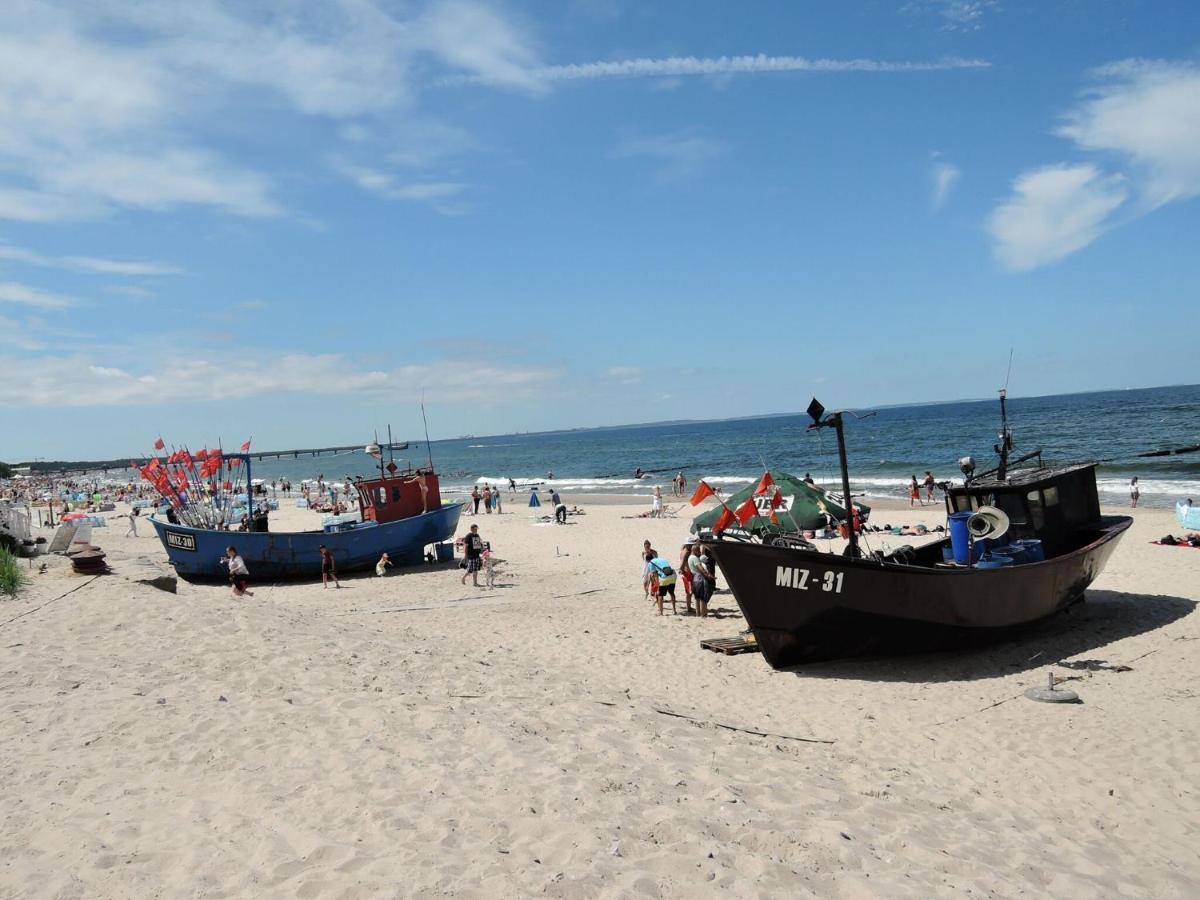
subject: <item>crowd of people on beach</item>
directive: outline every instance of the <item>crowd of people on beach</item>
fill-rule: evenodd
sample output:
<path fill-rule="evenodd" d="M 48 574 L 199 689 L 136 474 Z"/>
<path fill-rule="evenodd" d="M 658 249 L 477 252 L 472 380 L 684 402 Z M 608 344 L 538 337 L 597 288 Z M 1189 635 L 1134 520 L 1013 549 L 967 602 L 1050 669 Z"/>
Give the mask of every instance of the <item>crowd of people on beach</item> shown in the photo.
<path fill-rule="evenodd" d="M 682 581 L 685 597 L 685 615 L 696 615 L 703 618 L 709 615 L 708 606 L 715 588 L 716 578 L 716 564 L 711 552 L 697 537 L 683 543 L 676 569 L 669 559 L 662 557 L 648 539 L 644 541 L 642 552 L 642 583 L 645 599 L 656 602 L 659 616 L 664 615 L 664 603 L 669 597 L 673 614 L 677 614 L 676 597 L 676 584 Z M 694 598 L 696 605 L 694 612 L 692 604 Z"/>

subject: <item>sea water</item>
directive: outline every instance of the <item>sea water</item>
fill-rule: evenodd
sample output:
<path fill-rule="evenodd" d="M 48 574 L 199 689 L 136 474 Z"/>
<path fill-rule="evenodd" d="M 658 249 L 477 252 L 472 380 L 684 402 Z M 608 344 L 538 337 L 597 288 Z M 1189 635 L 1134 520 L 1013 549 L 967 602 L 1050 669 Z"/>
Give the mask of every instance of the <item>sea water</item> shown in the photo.
<path fill-rule="evenodd" d="M 397 465 L 425 465 L 430 452 L 446 493 L 459 493 L 485 483 L 507 487 L 510 476 L 524 489 L 557 487 L 563 493 L 651 494 L 658 485 L 669 498 L 671 478 L 683 468 L 691 491 L 700 477 L 722 490 L 736 490 L 758 478 L 765 467 L 813 477 L 818 483 L 840 490 L 835 436 L 830 429 L 810 430 L 807 414 L 729 420 L 645 425 L 532 434 L 412 442 L 409 449 L 396 454 Z M 1040 448 L 1047 464 L 1106 459 L 1097 472 L 1102 503 L 1129 505 L 1129 479 L 1139 476 L 1142 505 L 1167 506 L 1190 495 L 1200 502 L 1200 454 L 1138 460 L 1133 454 L 1149 450 L 1200 444 L 1200 385 L 1008 399 L 1008 414 L 1015 441 L 1013 458 Z M 921 482 L 927 469 L 939 480 L 961 480 L 957 459 L 974 455 L 979 472 L 994 467 L 1000 412 L 997 399 L 856 410 L 844 416 L 852 490 L 869 497 L 904 497 L 912 474 Z M 374 461 L 358 450 L 343 456 L 254 461 L 254 478 L 299 480 L 320 475 L 333 482 L 376 471 Z M 821 399 L 832 410 L 837 408 L 836 392 L 826 391 Z M 636 467 L 655 474 L 639 480 L 633 477 Z M 807 396 L 795 404 L 807 407 Z M 330 443 L 345 436 L 327 436 Z"/>

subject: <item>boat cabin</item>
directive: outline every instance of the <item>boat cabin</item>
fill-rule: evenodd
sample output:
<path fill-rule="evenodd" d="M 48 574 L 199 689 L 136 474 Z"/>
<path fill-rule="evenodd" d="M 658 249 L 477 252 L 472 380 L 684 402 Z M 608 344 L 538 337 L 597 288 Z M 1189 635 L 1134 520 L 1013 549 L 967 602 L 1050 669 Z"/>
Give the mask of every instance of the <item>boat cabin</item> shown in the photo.
<path fill-rule="evenodd" d="M 423 468 L 390 476 L 359 480 L 354 483 L 358 492 L 361 512 L 363 522 L 388 522 L 411 517 L 439 509 L 442 505 L 438 477 L 432 469 Z"/>
<path fill-rule="evenodd" d="M 1010 525 L 1007 536 L 1010 540 L 1033 538 L 1041 539 L 1049 554 L 1071 549 L 1101 527 L 1101 516 L 1095 476 L 1095 462 L 1059 467 L 1040 467 L 1011 470 L 1004 481 L 987 475 L 971 480 L 966 486 L 949 488 L 946 499 L 948 513 L 974 511 L 983 506 L 998 507 L 1009 517 Z"/>

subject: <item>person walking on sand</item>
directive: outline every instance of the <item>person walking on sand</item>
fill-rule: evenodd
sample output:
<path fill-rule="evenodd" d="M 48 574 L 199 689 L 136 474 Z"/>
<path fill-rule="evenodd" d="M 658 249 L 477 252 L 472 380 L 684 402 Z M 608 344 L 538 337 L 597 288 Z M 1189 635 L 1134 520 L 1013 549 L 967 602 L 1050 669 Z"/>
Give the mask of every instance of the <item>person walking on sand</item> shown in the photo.
<path fill-rule="evenodd" d="M 651 546 L 651 542 L 648 539 L 643 542 L 643 549 L 641 558 L 643 566 L 642 571 L 644 594 L 645 599 L 651 599 L 651 568 L 650 564 L 652 560 L 658 557 L 657 551 Z"/>
<path fill-rule="evenodd" d="M 323 544 L 319 546 L 319 551 L 321 559 L 321 568 L 323 587 L 326 589 L 331 578 L 336 588 L 340 588 L 336 573 L 336 564 L 332 552 Z"/>
<path fill-rule="evenodd" d="M 222 562 L 227 566 L 231 587 L 232 597 L 238 598 L 244 595 L 254 596 L 253 592 L 249 591 L 248 586 L 249 571 L 243 559 L 237 552 L 235 546 L 227 546 L 226 555 Z"/>
<path fill-rule="evenodd" d="M 556 524 L 567 524 L 567 507 L 562 501 L 557 489 L 552 490 L 551 500 L 554 507 Z"/>
<path fill-rule="evenodd" d="M 517 487 L 515 480 L 511 476 L 508 478 L 509 486 L 509 493 L 516 493 Z"/>
<path fill-rule="evenodd" d="M 1131 481 L 1129 487 L 1131 502 L 1131 507 L 1135 508 L 1137 507 L 1140 494 L 1140 490 L 1137 476 L 1134 476 Z"/>
<path fill-rule="evenodd" d="M 471 496 L 473 503 L 473 515 L 478 515 L 479 506 L 482 496 L 477 485 L 472 488 Z"/>
<path fill-rule="evenodd" d="M 923 482 L 926 492 L 926 498 L 930 503 L 934 503 L 934 499 L 935 480 L 930 471 L 926 470 Z"/>
<path fill-rule="evenodd" d="M 125 537 L 133 536 L 138 538 L 137 521 L 140 515 L 140 510 L 136 507 L 132 507 L 129 516 L 129 526 L 125 535 Z"/>
<path fill-rule="evenodd" d="M 715 584 L 715 576 L 711 569 L 711 563 L 704 553 L 703 545 L 697 541 L 692 550 L 692 555 L 689 560 L 689 566 L 692 573 L 693 592 L 697 605 L 697 613 L 701 618 L 708 617 L 708 604 L 713 592 Z"/>
<path fill-rule="evenodd" d="M 921 500 L 919 486 L 915 474 L 911 475 L 911 481 L 909 486 L 910 504 L 911 508 L 916 502 L 923 506 L 924 502 Z"/>
<path fill-rule="evenodd" d="M 498 515 L 502 513 L 502 492 L 498 486 L 493 492 L 492 500 L 495 511 Z"/>
<path fill-rule="evenodd" d="M 688 542 L 683 545 L 677 569 L 685 591 L 686 615 L 692 615 L 693 577 L 689 562 L 692 552 L 693 542 Z"/>
<path fill-rule="evenodd" d="M 464 546 L 466 569 L 460 582 L 465 586 L 467 574 L 471 575 L 474 586 L 479 587 L 478 575 L 482 565 L 482 555 L 484 548 L 484 542 L 478 532 L 478 524 L 472 524 L 468 534 L 464 537 L 462 542 Z"/>
<path fill-rule="evenodd" d="M 482 499 L 486 514 L 492 514 L 492 491 L 489 484 L 485 483 L 482 495 Z"/>
<path fill-rule="evenodd" d="M 655 518 L 662 518 L 663 514 L 663 501 L 661 487 L 656 486 L 654 490 L 654 495 L 652 503 L 652 511 L 651 516 Z"/>

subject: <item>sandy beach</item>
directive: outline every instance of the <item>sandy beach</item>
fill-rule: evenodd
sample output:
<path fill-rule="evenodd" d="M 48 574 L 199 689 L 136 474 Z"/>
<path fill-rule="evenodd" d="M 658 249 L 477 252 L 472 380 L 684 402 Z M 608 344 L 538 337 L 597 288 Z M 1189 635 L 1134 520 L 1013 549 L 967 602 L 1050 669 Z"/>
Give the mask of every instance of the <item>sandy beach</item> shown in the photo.
<path fill-rule="evenodd" d="M 1087 603 L 1014 639 L 978 651 L 827 663 L 776 673 L 756 653 L 725 657 L 699 648 L 701 638 L 733 635 L 745 625 L 730 594 L 718 592 L 710 619 L 655 614 L 640 585 L 639 549 L 643 538 L 673 557 L 687 533 L 690 508 L 662 521 L 632 518 L 648 506 L 563 497 L 587 510 L 564 527 L 538 523 L 516 497 L 501 515 L 463 516 L 459 534 L 475 522 L 503 562 L 495 591 L 463 586 L 453 564 L 346 577 L 339 591 L 316 584 L 252 584 L 256 596 L 234 600 L 225 586 L 180 584 L 175 595 L 135 581 L 138 559 L 166 560 L 146 522 L 137 538 L 124 538 L 125 518 L 95 532 L 114 573 L 88 579 L 54 556 L 18 600 L 0 603 L 3 810 L 0 897 L 484 897 L 909 896 L 1195 897 L 1200 893 L 1198 715 L 1200 551 L 1149 544 L 1177 527 L 1169 511 L 1142 508 Z M 1022 696 L 1052 673 L 1072 680 L 1080 705 L 1038 704 Z M 883 504 L 873 522 L 943 524 L 941 506 L 914 510 Z M 315 514 L 289 508 L 273 516 L 273 528 L 316 524 Z"/>

